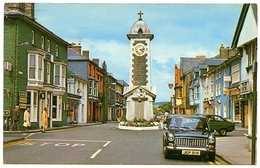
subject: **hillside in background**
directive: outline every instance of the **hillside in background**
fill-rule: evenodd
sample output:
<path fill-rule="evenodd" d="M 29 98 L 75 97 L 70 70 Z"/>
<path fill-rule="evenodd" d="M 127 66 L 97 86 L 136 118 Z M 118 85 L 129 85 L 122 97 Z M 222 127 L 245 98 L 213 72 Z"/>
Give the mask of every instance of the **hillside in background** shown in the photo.
<path fill-rule="evenodd" d="M 163 102 L 154 102 L 154 105 L 160 105 L 166 103 L 167 101 Z"/>

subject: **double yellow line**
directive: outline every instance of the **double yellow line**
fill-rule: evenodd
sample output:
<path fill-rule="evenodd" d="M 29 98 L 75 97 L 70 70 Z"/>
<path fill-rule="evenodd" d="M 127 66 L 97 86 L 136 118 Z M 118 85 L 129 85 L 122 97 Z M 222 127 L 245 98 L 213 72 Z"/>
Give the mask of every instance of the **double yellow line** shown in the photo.
<path fill-rule="evenodd" d="M 8 142 L 3 145 L 3 148 L 5 148 L 17 145 L 32 141 L 33 140 L 27 139 L 23 140 L 15 141 L 12 142 Z"/>

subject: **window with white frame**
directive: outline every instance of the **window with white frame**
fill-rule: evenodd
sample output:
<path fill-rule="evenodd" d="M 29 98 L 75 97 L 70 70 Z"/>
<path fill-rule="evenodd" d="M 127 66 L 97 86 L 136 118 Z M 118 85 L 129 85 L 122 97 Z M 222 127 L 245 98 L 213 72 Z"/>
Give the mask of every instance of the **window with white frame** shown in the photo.
<path fill-rule="evenodd" d="M 247 48 L 248 56 L 248 66 L 252 65 L 252 64 L 255 59 L 256 51 L 256 47 L 255 42 L 253 42 L 249 44 Z"/>
<path fill-rule="evenodd" d="M 195 96 L 195 99 L 199 99 L 199 91 L 198 87 L 195 87 L 194 90 L 195 94 L 194 92 Z"/>
<path fill-rule="evenodd" d="M 61 74 L 62 72 L 61 82 L 61 86 L 64 87 L 65 87 L 66 82 L 65 84 L 66 80 L 66 67 L 65 66 L 61 66 L 62 70 Z"/>
<path fill-rule="evenodd" d="M 210 88 L 211 98 L 213 98 L 213 94 L 214 90 L 213 88 L 213 84 L 212 83 Z"/>
<path fill-rule="evenodd" d="M 47 40 L 47 50 L 49 53 L 51 49 L 51 45 L 50 40 Z"/>
<path fill-rule="evenodd" d="M 89 83 L 89 95 L 93 95 L 93 80 L 90 80 Z"/>
<path fill-rule="evenodd" d="M 44 49 L 44 36 L 41 36 L 41 49 L 45 50 Z"/>
<path fill-rule="evenodd" d="M 191 89 L 190 90 L 190 100 L 194 100 L 194 88 L 193 88 Z"/>
<path fill-rule="evenodd" d="M 60 84 L 60 65 L 55 65 L 54 74 L 54 85 L 55 85 L 59 86 Z"/>
<path fill-rule="evenodd" d="M 232 66 L 232 84 L 239 82 L 240 78 L 239 77 L 239 64 L 235 64 L 237 65 Z"/>
<path fill-rule="evenodd" d="M 46 78 L 47 80 L 46 81 L 49 85 L 50 83 L 50 64 L 51 63 L 47 62 L 46 69 L 46 76 L 47 74 Z"/>
<path fill-rule="evenodd" d="M 30 118 L 31 122 L 37 122 L 38 114 L 38 92 L 36 91 L 27 91 L 27 102 L 30 108 Z"/>
<path fill-rule="evenodd" d="M 55 56 L 58 57 L 59 55 L 59 48 L 57 44 L 55 47 Z"/>
<path fill-rule="evenodd" d="M 85 96 L 84 92 L 85 93 L 85 86 L 84 88 L 85 84 L 86 83 L 82 83 L 82 89 L 83 93 L 81 95 L 82 97 L 80 98 L 84 99 L 84 94 Z"/>
<path fill-rule="evenodd" d="M 43 61 L 43 57 L 38 56 L 38 80 L 41 81 L 42 81 L 43 78 L 42 74 L 43 76 L 43 65 L 44 67 Z"/>
<path fill-rule="evenodd" d="M 241 94 L 245 94 L 250 93 L 249 84 L 249 80 L 241 82 L 240 86 L 240 90 Z"/>
<path fill-rule="evenodd" d="M 94 96 L 98 96 L 98 92 L 97 89 L 98 91 L 98 86 L 97 82 L 94 82 Z"/>
<path fill-rule="evenodd" d="M 35 43 L 35 34 L 33 29 L 31 32 L 31 42 L 33 46 Z"/>
<path fill-rule="evenodd" d="M 221 90 L 220 83 L 219 81 L 216 85 L 216 96 L 220 96 L 221 94 Z"/>
<path fill-rule="evenodd" d="M 223 86 L 226 90 L 226 81 L 224 81 L 224 77 L 223 78 Z M 224 71 L 224 76 L 227 76 L 226 75 L 226 68 Z"/>
<path fill-rule="evenodd" d="M 62 115 L 61 115 L 62 113 L 62 99 L 61 101 L 62 97 L 60 96 L 53 96 L 52 107 L 52 119 L 55 120 L 59 120 L 60 122 Z"/>
<path fill-rule="evenodd" d="M 182 88 L 179 88 L 178 91 L 178 97 L 181 98 L 182 98 Z"/>
<path fill-rule="evenodd" d="M 207 100 L 208 98 L 208 86 L 204 87 L 204 99 Z"/>
<path fill-rule="evenodd" d="M 78 87 L 79 89 L 78 84 L 79 82 L 76 80 L 74 86 L 74 88 L 73 88 L 75 95 L 77 92 Z"/>
<path fill-rule="evenodd" d="M 216 73 L 216 79 L 220 78 L 219 77 L 219 70 L 217 70 Z"/>
<path fill-rule="evenodd" d="M 54 85 L 61 87 L 65 87 L 66 70 L 66 67 L 62 65 L 55 65 L 54 68 Z"/>
<path fill-rule="evenodd" d="M 224 103 L 223 108 L 223 118 L 227 118 L 227 107 L 226 103 Z"/>
<path fill-rule="evenodd" d="M 223 88 L 226 89 L 226 80 L 225 82 L 223 78 Z"/>
<path fill-rule="evenodd" d="M 43 83 L 43 57 L 41 55 L 37 54 L 29 54 L 28 61 L 28 78 L 29 80 L 42 81 Z"/>

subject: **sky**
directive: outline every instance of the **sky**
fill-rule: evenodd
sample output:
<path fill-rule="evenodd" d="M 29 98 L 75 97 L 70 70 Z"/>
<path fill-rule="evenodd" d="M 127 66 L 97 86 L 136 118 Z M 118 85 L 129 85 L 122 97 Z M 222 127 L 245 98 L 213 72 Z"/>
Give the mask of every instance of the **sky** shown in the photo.
<path fill-rule="evenodd" d="M 179 68 L 180 57 L 195 57 L 198 55 L 205 55 L 208 59 L 219 54 L 219 48 L 222 43 L 226 47 L 230 47 L 240 14 L 243 3 L 169 3 L 165 2 L 147 3 L 104 3 L 100 2 L 90 3 L 85 3 L 74 1 L 74 3 L 69 2 L 63 3 L 49 3 L 35 2 L 35 17 L 37 22 L 64 40 L 70 43 L 80 43 L 82 47 L 82 51 L 87 50 L 90 52 L 90 59 L 98 58 L 101 66 L 102 61 L 106 62 L 108 72 L 113 73 L 114 78 L 118 80 L 123 80 L 129 83 L 130 51 L 130 42 L 126 35 L 129 34 L 132 26 L 139 18 L 138 12 L 142 10 L 142 18 L 148 26 L 151 34 L 154 34 L 154 38 L 151 42 L 151 85 L 156 87 L 156 98 L 155 102 L 161 102 L 170 101 L 171 97 L 174 93 L 174 89 L 169 89 L 167 84 L 174 83 L 174 67 L 176 63 Z"/>

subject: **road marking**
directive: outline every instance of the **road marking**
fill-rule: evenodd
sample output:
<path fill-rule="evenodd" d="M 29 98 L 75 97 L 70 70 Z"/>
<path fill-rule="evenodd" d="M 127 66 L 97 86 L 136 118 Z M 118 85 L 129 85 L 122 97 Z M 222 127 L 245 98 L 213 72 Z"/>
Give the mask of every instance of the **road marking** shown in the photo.
<path fill-rule="evenodd" d="M 21 144 L 26 143 L 32 141 L 27 139 L 25 140 L 16 141 L 12 142 L 8 142 L 3 145 L 3 148 L 9 147 Z"/>
<path fill-rule="evenodd" d="M 81 142 L 105 142 L 103 143 L 107 142 L 106 143 L 111 141 L 107 141 L 93 140 L 73 140 L 59 139 L 30 139 L 30 140 L 45 141 L 69 141 L 74 142 L 72 141 Z"/>
<path fill-rule="evenodd" d="M 108 141 L 107 143 L 102 146 L 105 147 L 112 141 Z"/>
<path fill-rule="evenodd" d="M 209 161 L 207 162 L 211 165 L 215 164 L 213 162 Z"/>
<path fill-rule="evenodd" d="M 221 165 L 221 163 L 217 161 L 214 162 L 218 165 Z"/>
<path fill-rule="evenodd" d="M 102 151 L 102 149 L 98 149 L 90 158 L 92 159 L 96 157 L 96 155 Z"/>

